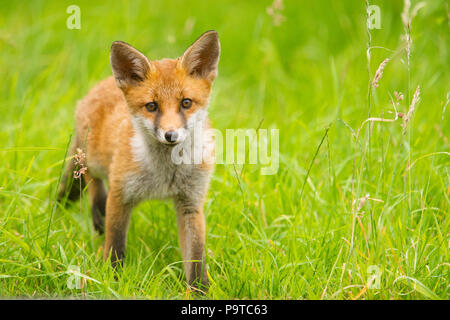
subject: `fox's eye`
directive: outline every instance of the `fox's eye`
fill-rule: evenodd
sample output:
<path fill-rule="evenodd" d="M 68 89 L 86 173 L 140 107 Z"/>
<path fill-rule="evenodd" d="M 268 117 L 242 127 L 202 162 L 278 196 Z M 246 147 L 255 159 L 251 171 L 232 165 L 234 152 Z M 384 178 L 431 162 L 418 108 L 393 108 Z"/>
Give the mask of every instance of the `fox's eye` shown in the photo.
<path fill-rule="evenodd" d="M 182 107 L 186 109 L 190 108 L 192 105 L 192 100 L 188 98 L 184 98 L 186 99 L 182 99 L 181 104 Z"/>
<path fill-rule="evenodd" d="M 157 102 L 153 102 L 155 101 L 151 102 L 150 102 L 145 105 L 146 109 L 150 112 L 153 112 L 157 110 L 158 109 L 158 105 Z"/>

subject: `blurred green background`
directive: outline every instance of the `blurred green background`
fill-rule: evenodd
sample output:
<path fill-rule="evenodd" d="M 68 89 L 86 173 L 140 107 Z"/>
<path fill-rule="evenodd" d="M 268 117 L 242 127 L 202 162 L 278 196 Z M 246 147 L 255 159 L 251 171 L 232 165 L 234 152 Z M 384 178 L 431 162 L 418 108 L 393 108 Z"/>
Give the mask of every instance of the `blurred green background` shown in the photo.
<path fill-rule="evenodd" d="M 319 299 L 448 299 L 449 250 L 449 116 L 445 108 L 449 96 L 449 10 L 447 1 L 426 1 L 411 22 L 411 59 L 408 67 L 402 18 L 403 1 L 369 1 L 381 9 L 381 29 L 366 30 L 366 1 L 68 1 L 0 1 L 0 67 L 2 78 L 0 116 L 0 296 L 191 298 L 185 285 L 177 237 L 175 216 L 171 202 L 147 202 L 134 210 L 129 236 L 127 261 L 118 280 L 101 258 L 102 239 L 92 229 L 87 198 L 64 208 L 54 203 L 54 193 L 69 139 L 73 131 L 75 105 L 95 83 L 112 74 L 109 64 L 109 47 L 115 39 L 128 42 L 154 60 L 179 56 L 203 32 L 214 28 L 219 34 L 222 48 L 219 70 L 211 101 L 210 116 L 215 128 L 278 128 L 280 132 L 280 169 L 275 176 L 260 176 L 258 166 L 217 166 L 205 209 L 207 216 L 207 246 L 211 288 L 206 298 Z M 402 121 L 365 123 L 357 140 L 355 134 L 367 117 L 395 118 L 390 100 L 396 90 L 405 96 L 396 109 L 407 114 L 414 91 L 419 84 L 421 100 L 404 133 L 401 126 Z M 79 5 L 81 12 L 81 29 L 67 29 L 68 5 Z M 378 88 L 369 92 L 369 85 L 381 61 L 390 58 Z M 69 266 L 79 267 L 82 288 L 67 288 Z M 379 286 L 373 286 L 371 266 L 379 269 Z M 366 47 L 372 46 L 369 65 Z M 412 1 L 411 12 L 418 2 Z"/>

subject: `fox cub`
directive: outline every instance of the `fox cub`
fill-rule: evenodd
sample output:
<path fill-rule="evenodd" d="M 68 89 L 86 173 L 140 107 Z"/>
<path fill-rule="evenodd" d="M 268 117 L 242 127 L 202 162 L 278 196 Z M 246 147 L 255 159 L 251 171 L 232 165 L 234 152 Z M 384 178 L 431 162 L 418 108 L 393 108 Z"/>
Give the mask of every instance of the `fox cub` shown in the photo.
<path fill-rule="evenodd" d="M 104 247 L 104 260 L 110 259 L 113 266 L 122 261 L 125 253 L 127 234 L 132 208 L 143 200 L 172 198 L 176 207 L 179 239 L 188 285 L 207 288 L 208 282 L 205 261 L 205 222 L 203 206 L 213 168 L 212 162 L 186 163 L 176 164 L 171 157 L 173 148 L 189 141 L 195 127 L 201 124 L 203 139 L 212 140 L 207 110 L 213 82 L 217 75 L 220 47 L 217 31 L 208 31 L 199 37 L 179 58 L 152 61 L 127 43 L 117 41 L 112 44 L 110 59 L 113 75 L 96 85 L 78 105 L 76 112 L 76 134 L 70 150 L 73 155 L 78 147 L 85 151 L 88 170 L 83 176 L 90 198 L 94 227 L 100 233 L 106 232 Z M 70 164 L 60 186 L 60 197 L 64 197 L 70 176 L 75 168 Z M 77 192 L 70 190 L 69 197 L 73 198 Z M 108 180 L 108 192 L 105 188 L 103 180 Z M 71 185 L 76 188 L 77 183 Z"/>

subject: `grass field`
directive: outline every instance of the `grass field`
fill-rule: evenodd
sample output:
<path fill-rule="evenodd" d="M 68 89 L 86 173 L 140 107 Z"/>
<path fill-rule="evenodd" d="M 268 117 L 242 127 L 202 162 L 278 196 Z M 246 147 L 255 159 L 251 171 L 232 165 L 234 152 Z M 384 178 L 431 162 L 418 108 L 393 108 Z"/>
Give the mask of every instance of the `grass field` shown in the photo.
<path fill-rule="evenodd" d="M 412 20 L 408 55 L 407 31 L 402 21 L 403 1 L 370 1 L 380 7 L 381 29 L 366 28 L 366 1 L 284 1 L 276 19 L 266 11 L 272 1 L 107 1 L 101 3 L 78 1 L 0 1 L 0 66 L 2 83 L 0 90 L 0 297 L 39 297 L 189 299 L 178 243 L 176 219 L 172 202 L 145 202 L 133 211 L 125 264 L 118 277 L 102 259 L 103 237 L 94 233 L 86 192 L 80 201 L 64 207 L 55 202 L 55 193 L 68 144 L 73 131 L 75 105 L 95 83 L 110 75 L 109 50 L 112 40 L 125 40 L 154 59 L 179 56 L 204 30 L 218 30 L 222 47 L 218 78 L 215 85 L 209 113 L 215 128 L 279 128 L 280 164 L 277 175 L 261 176 L 258 165 L 217 165 L 205 207 L 207 219 L 207 257 L 211 286 L 206 299 L 449 299 L 450 231 L 449 207 L 450 187 L 449 101 L 450 97 L 450 40 L 449 9 L 446 1 L 427 1 Z M 81 30 L 66 28 L 66 8 L 73 3 L 81 8 Z M 370 85 L 382 60 L 389 58 L 377 88 Z M 420 86 L 420 100 L 408 114 L 416 87 Z M 81 278 L 81 288 L 68 286 L 68 280 Z M 404 94 L 396 105 L 395 91 Z M 411 2 L 410 17 L 416 4 Z"/>

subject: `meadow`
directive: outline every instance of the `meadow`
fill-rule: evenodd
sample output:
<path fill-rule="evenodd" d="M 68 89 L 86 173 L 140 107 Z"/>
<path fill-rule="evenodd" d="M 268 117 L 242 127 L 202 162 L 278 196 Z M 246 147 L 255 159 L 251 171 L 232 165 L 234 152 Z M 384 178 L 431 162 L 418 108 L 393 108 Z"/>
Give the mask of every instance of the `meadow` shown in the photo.
<path fill-rule="evenodd" d="M 72 161 L 66 151 L 73 133 L 75 105 L 95 83 L 111 75 L 108 53 L 113 40 L 127 41 L 153 59 L 179 56 L 204 30 L 217 29 L 221 43 L 221 57 L 209 111 L 214 127 L 222 130 L 244 128 L 279 128 L 279 169 L 275 175 L 260 175 L 260 165 L 217 165 L 205 205 L 207 225 L 207 259 L 211 286 L 206 299 L 449 299 L 450 233 L 449 205 L 450 185 L 449 101 L 450 97 L 450 37 L 449 6 L 445 0 L 413 2 L 407 11 L 403 1 L 369 1 L 380 9 L 380 28 L 367 28 L 367 1 L 199 1 L 16 1 L 0 1 L 0 116 L 0 297 L 54 298 L 189 299 L 193 297 L 186 285 L 178 239 L 174 207 L 170 201 L 144 202 L 133 211 L 124 266 L 117 275 L 102 259 L 103 237 L 94 232 L 86 191 L 80 201 L 62 205 L 56 201 L 56 190 L 65 161 Z M 81 9 L 81 29 L 67 29 L 67 6 L 75 4 Z"/>

